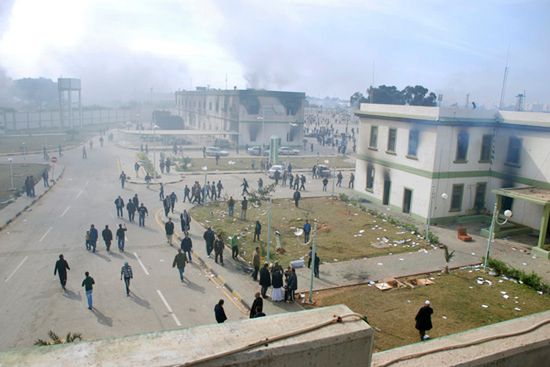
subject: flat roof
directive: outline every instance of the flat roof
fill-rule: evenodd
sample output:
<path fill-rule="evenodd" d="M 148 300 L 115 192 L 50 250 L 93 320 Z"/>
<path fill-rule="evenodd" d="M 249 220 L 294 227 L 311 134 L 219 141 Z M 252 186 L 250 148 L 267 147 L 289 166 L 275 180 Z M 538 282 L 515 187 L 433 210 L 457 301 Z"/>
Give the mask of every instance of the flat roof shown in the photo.
<path fill-rule="evenodd" d="M 156 131 L 150 130 L 123 130 L 123 132 L 128 134 L 135 135 L 154 135 L 175 136 L 182 135 L 180 136 L 191 135 L 195 136 L 202 135 L 239 135 L 239 132 L 231 131 L 221 131 L 217 130 L 213 131 L 209 130 L 154 130 Z"/>
<path fill-rule="evenodd" d="M 184 90 L 175 92 L 176 95 L 232 95 L 245 96 L 249 95 L 264 96 L 289 96 L 299 98 L 305 98 L 305 92 L 285 91 L 281 91 L 258 89 L 239 89 L 235 90 L 229 89 L 226 90 L 222 89 L 199 89 L 195 90 Z"/>
<path fill-rule="evenodd" d="M 506 197 L 515 198 L 532 202 L 543 205 L 547 205 L 550 204 L 550 189 L 546 189 L 533 187 L 523 187 L 521 188 L 510 188 L 494 189 L 493 193 Z"/>

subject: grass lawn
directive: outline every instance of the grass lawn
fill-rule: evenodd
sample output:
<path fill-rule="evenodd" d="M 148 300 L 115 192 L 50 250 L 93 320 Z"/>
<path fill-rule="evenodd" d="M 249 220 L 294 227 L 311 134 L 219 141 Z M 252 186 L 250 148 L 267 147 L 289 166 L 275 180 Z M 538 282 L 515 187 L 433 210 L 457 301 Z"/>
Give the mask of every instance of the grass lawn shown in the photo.
<path fill-rule="evenodd" d="M 272 219 L 273 234 L 277 229 L 281 234 L 281 241 L 285 254 L 274 254 L 275 240 L 273 235 L 271 250 L 271 261 L 279 261 L 284 267 L 292 260 L 300 259 L 309 251 L 309 247 L 303 243 L 303 236 L 297 238 L 294 234 L 296 228 L 302 228 L 306 218 L 313 224 L 315 218 L 318 222 L 318 253 L 323 263 L 367 257 L 371 257 L 410 251 L 417 251 L 421 248 L 431 248 L 427 241 L 404 229 L 386 222 L 386 221 L 336 199 L 324 198 L 308 198 L 300 200 L 300 208 L 295 208 L 294 202 L 289 199 L 273 200 Z M 267 218 L 268 204 L 264 203 L 260 208 L 249 207 L 246 221 L 239 220 L 240 210 L 240 202 L 236 203 L 235 218 L 227 217 L 227 206 L 225 202 L 215 202 L 202 207 L 196 207 L 191 210 L 192 218 L 206 226 L 211 226 L 216 231 L 221 230 L 228 235 L 239 232 L 241 252 L 246 260 L 251 261 L 253 250 L 257 244 L 252 242 L 253 238 L 255 220 L 259 220 L 262 225 L 262 239 L 266 242 L 267 232 Z M 261 243 L 264 255 L 266 243 Z M 394 241 L 404 241 L 400 244 L 394 243 Z"/>
<path fill-rule="evenodd" d="M 375 330 L 375 350 L 380 351 L 418 342 L 419 338 L 414 319 L 418 310 L 428 298 L 434 311 L 432 317 L 433 329 L 427 333 L 433 338 L 451 334 L 550 309 L 550 296 L 540 294 L 524 285 L 497 277 L 490 276 L 480 270 L 471 270 L 461 269 L 453 272 L 449 275 L 434 276 L 434 285 L 414 288 L 404 288 L 381 291 L 373 286 L 363 285 L 331 290 L 316 292 L 314 299 L 317 306 L 326 306 L 338 304 L 345 304 L 356 312 L 367 315 L 369 323 Z M 476 283 L 477 276 L 490 281 L 492 285 Z M 504 295 L 510 297 L 505 300 Z M 489 306 L 485 309 L 482 305 Z"/>
<path fill-rule="evenodd" d="M 86 133 L 76 135 L 73 140 L 70 136 L 63 133 L 59 134 L 51 135 L 41 135 L 43 136 L 34 135 L 0 136 L 0 153 L 20 153 L 23 151 L 23 147 L 26 146 L 28 152 L 37 151 L 41 151 L 45 145 L 49 149 L 56 149 L 59 145 L 63 146 L 68 145 L 77 144 L 90 135 Z"/>
<path fill-rule="evenodd" d="M 207 166 L 209 171 L 213 171 L 218 170 L 222 171 L 241 170 L 247 170 L 252 169 L 252 162 L 255 161 L 255 169 L 260 169 L 260 161 L 267 158 L 257 157 L 250 157 L 238 158 L 226 157 L 224 158 L 220 158 L 217 166 L 215 162 L 215 158 L 191 158 L 191 167 L 187 169 L 192 171 L 201 170 L 202 166 Z M 318 163 L 323 164 L 325 160 L 329 160 L 329 166 L 339 168 L 351 168 L 355 167 L 355 163 L 351 160 L 341 156 L 335 157 L 322 156 L 318 157 L 281 156 L 280 159 L 285 162 L 290 162 L 294 168 L 299 169 L 307 168 L 308 169 L 312 168 L 314 164 Z M 178 170 L 184 170 L 178 167 Z"/>
<path fill-rule="evenodd" d="M 21 192 L 25 193 L 24 184 L 25 179 L 28 175 L 32 175 L 35 177 L 35 181 L 41 180 L 42 172 L 49 165 L 39 164 L 13 164 L 14 186 Z M 0 209 L 9 204 L 7 201 L 16 195 L 16 191 L 10 191 L 11 182 L 9 164 L 0 164 Z"/>

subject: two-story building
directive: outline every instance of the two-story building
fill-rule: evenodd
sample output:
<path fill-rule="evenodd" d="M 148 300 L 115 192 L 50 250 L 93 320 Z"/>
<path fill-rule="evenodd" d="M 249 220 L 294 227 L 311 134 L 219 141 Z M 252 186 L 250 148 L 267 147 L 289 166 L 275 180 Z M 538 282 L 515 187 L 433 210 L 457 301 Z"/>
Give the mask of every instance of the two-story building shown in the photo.
<path fill-rule="evenodd" d="M 358 151 L 356 165 L 356 190 L 366 194 L 372 200 L 412 216 L 420 222 L 450 222 L 458 216 L 491 213 L 496 197 L 491 193 L 494 189 L 532 187 L 550 191 L 550 114 L 542 113 L 450 108 L 371 104 L 362 104 L 356 115 L 360 118 Z M 514 221 L 534 229 L 547 231 L 550 202 L 545 203 L 544 196 L 530 200 L 515 200 L 513 194 L 499 195 L 501 210 L 512 209 Z"/>
<path fill-rule="evenodd" d="M 233 144 L 241 146 L 267 144 L 271 136 L 279 136 L 283 145 L 297 146 L 302 144 L 303 134 L 305 93 L 248 89 L 244 90 L 223 90 L 204 88 L 198 88 L 194 91 L 182 91 L 176 92 L 176 103 L 178 115 L 183 118 L 185 126 L 194 129 L 239 132 L 231 137 Z"/>

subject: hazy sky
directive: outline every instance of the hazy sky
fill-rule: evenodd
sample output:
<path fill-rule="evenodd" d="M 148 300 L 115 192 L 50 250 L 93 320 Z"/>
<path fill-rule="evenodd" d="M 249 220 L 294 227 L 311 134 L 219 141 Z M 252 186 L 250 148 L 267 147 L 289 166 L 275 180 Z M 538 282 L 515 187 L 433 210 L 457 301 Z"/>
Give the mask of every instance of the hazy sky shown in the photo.
<path fill-rule="evenodd" d="M 251 87 L 303 91 L 311 95 L 348 97 L 355 91 L 364 91 L 372 82 L 374 68 L 374 83 L 399 86 L 421 84 L 444 95 L 444 102 L 463 102 L 468 91 L 472 100 L 489 105 L 498 102 L 508 47 L 510 69 L 506 100 L 513 103 L 513 96 L 526 90 L 528 103 L 550 103 L 550 0 L 506 0 L 373 1 L 365 0 L 195 0 L 0 0 L 0 65 L 10 78 L 33 77 L 81 77 L 83 85 L 83 97 L 88 104 L 111 98 L 124 100 L 147 93 L 151 87 L 156 91 L 172 91 L 200 85 L 222 88 L 235 85 L 239 88 Z"/>

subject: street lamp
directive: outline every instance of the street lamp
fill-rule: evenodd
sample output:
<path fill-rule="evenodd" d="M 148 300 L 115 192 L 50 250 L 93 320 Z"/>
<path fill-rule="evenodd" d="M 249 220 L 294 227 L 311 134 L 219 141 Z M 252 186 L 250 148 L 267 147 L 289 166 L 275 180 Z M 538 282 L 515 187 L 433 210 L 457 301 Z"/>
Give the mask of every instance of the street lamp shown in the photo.
<path fill-rule="evenodd" d="M 11 157 L 9 158 L 8 159 L 10 167 L 10 177 L 11 183 L 10 190 L 13 191 L 15 190 L 13 174 L 13 170 L 12 166 L 13 164 L 13 160 Z"/>
<path fill-rule="evenodd" d="M 335 165 L 333 168 L 332 186 L 332 190 L 331 197 L 334 197 L 335 193 L 335 184 L 336 174 Z M 329 160 L 325 160 L 324 163 L 328 165 L 329 165 L 330 161 Z M 330 167 L 329 168 L 330 170 Z"/>
<path fill-rule="evenodd" d="M 429 206 L 429 211 L 426 225 L 425 232 L 425 238 L 429 240 L 429 236 L 428 238 L 429 232 L 431 221 L 431 217 L 433 213 L 432 202 L 432 197 L 430 197 Z M 448 194 L 446 193 L 442 193 L 441 196 L 442 199 L 447 200 L 448 198 Z"/>
<path fill-rule="evenodd" d="M 204 178 L 203 192 L 207 192 L 205 190 L 205 188 L 207 181 L 207 172 L 208 168 L 207 166 L 203 166 L 202 169 L 204 172 L 205 173 Z M 206 195 L 204 195 L 203 201 L 206 202 Z"/>
<path fill-rule="evenodd" d="M 490 253 L 491 245 L 494 240 L 494 231 L 496 225 L 502 226 L 506 224 L 513 214 L 511 210 L 505 210 L 504 213 L 505 219 L 501 222 L 498 221 L 499 214 L 498 209 L 498 204 L 497 201 L 494 205 L 493 213 L 487 242 L 487 248 L 485 256 L 484 265 L 484 271 L 487 266 Z"/>
<path fill-rule="evenodd" d="M 156 179 L 156 173 L 155 175 L 156 169 L 156 151 L 153 145 L 152 149 L 153 149 L 154 160 L 153 175 L 155 176 L 154 178 Z M 153 134 L 153 144 L 155 141 L 155 133 L 158 128 L 159 130 L 159 126 L 155 124 L 152 126 Z"/>
<path fill-rule="evenodd" d="M 266 145 L 265 144 L 265 124 L 264 117 L 262 115 L 258 115 L 260 116 L 257 116 L 257 120 L 261 120 L 262 122 L 262 146 Z"/>

